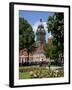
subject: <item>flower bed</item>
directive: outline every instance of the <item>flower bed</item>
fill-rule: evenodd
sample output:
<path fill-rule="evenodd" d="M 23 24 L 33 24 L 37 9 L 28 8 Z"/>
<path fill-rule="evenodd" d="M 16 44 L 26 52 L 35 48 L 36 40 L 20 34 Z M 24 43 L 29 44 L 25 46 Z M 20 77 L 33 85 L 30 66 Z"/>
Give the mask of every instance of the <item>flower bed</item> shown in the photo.
<path fill-rule="evenodd" d="M 46 78 L 59 77 L 64 77 L 64 70 L 55 70 L 49 69 L 45 67 L 40 67 L 36 66 L 38 67 L 34 66 L 36 67 L 20 67 L 19 70 L 20 73 L 28 73 L 31 79 L 32 78 Z"/>

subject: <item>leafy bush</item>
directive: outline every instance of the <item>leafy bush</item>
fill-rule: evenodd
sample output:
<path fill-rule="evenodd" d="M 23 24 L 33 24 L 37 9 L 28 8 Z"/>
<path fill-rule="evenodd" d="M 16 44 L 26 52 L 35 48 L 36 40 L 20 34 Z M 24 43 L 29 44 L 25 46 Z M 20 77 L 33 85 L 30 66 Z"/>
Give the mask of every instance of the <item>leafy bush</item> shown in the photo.
<path fill-rule="evenodd" d="M 38 70 L 34 71 L 31 75 L 31 78 L 44 78 L 57 77 L 63 77 L 64 76 L 64 72 L 60 70 L 61 71 L 56 70 L 52 71 L 54 70 Z"/>
<path fill-rule="evenodd" d="M 19 67 L 19 72 L 27 72 L 39 70 L 41 69 L 46 70 L 46 68 L 44 67 L 33 66 L 31 67 L 32 66 L 29 66 L 25 67 Z"/>

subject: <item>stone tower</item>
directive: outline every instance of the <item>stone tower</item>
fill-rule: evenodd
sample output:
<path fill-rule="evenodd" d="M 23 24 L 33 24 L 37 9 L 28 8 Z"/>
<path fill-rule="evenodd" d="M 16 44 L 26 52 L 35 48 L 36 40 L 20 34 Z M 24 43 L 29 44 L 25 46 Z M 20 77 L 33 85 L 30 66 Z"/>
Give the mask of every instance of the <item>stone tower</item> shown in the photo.
<path fill-rule="evenodd" d="M 43 52 L 43 46 L 45 42 L 46 44 L 45 34 L 46 36 L 46 34 L 43 23 L 42 24 L 42 19 L 40 19 L 40 24 L 37 29 L 36 34 L 36 46 L 38 47 L 38 51 L 39 53 Z"/>

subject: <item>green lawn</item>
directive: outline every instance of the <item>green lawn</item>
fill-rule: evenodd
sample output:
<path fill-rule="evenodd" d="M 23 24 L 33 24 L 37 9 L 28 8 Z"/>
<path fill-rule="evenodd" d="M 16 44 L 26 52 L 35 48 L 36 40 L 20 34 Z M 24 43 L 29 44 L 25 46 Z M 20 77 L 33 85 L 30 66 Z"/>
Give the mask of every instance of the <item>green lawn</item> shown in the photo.
<path fill-rule="evenodd" d="M 19 75 L 19 79 L 29 79 L 30 78 L 30 74 L 27 72 L 23 72 L 21 73 L 20 71 Z"/>

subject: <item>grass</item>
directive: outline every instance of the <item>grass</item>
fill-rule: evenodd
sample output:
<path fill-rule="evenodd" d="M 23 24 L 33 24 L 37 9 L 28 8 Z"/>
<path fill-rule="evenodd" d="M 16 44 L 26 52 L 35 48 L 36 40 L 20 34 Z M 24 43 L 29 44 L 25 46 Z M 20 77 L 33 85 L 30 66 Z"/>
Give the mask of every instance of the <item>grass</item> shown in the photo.
<path fill-rule="evenodd" d="M 23 72 L 21 73 L 20 71 L 19 75 L 19 79 L 29 79 L 30 78 L 30 74 L 27 72 Z"/>

